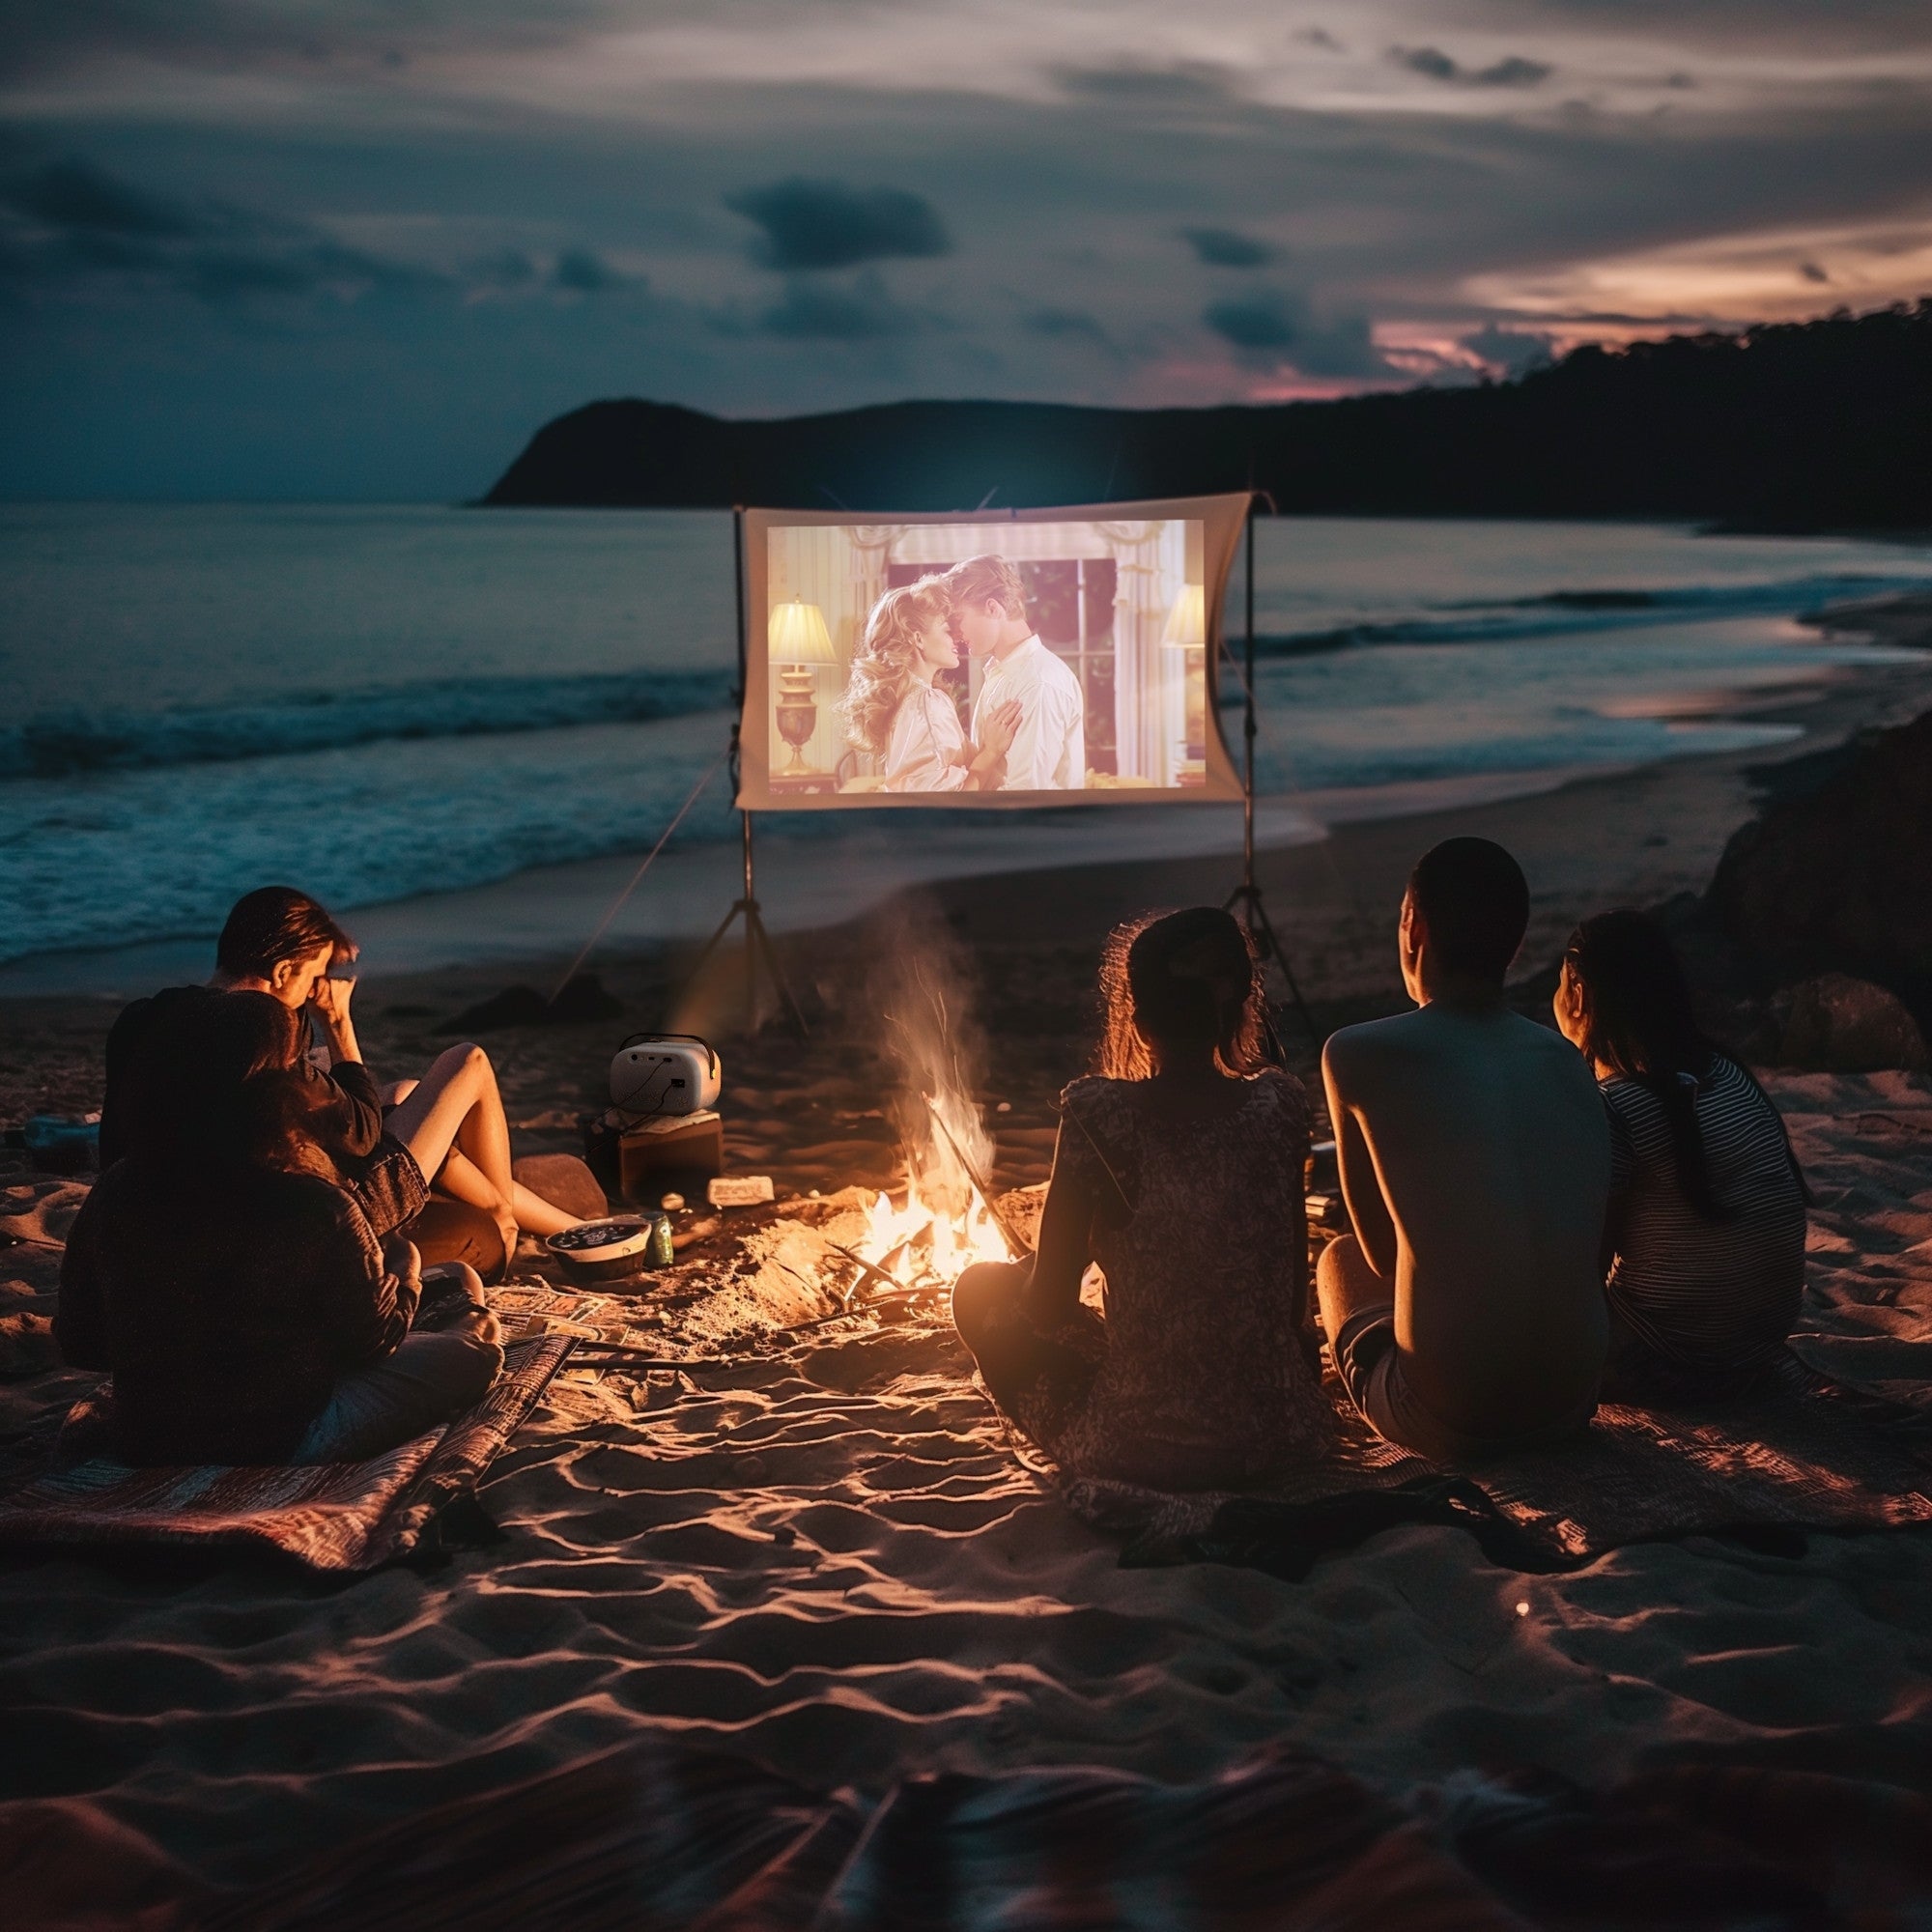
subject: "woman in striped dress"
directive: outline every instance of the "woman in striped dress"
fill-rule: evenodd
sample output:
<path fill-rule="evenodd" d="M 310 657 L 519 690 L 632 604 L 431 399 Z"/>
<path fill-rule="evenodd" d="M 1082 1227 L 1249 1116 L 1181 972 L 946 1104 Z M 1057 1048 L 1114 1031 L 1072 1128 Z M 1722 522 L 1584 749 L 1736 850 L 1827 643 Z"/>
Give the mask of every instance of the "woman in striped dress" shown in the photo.
<path fill-rule="evenodd" d="M 1695 1024 L 1686 979 L 1664 930 L 1644 913 L 1625 909 L 1584 922 L 1570 939 L 1553 1006 L 1558 1028 L 1591 1061 L 1609 1119 L 1613 1150 L 1612 1187 L 1605 1243 L 1611 1339 L 1606 1395 L 1714 1397 L 1741 1389 L 1779 1351 L 1796 1320 L 1803 1289 L 1807 1191 L 1777 1110 L 1747 1068 L 1713 1046 Z"/>

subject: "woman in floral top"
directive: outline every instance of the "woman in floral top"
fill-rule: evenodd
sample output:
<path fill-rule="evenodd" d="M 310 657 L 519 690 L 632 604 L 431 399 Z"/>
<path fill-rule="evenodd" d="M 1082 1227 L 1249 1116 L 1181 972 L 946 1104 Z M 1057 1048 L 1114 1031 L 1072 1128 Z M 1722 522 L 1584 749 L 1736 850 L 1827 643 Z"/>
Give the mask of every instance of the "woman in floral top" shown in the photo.
<path fill-rule="evenodd" d="M 1036 1257 L 969 1268 L 954 1289 L 954 1321 L 996 1402 L 1070 1474 L 1108 1477 L 1169 1490 L 1241 1487 L 1319 1457 L 1329 1441 L 1332 1413 L 1299 1340 L 1308 1295 L 1303 1172 L 1310 1135 L 1309 1104 L 1299 1081 L 1264 1061 L 1265 1027 L 1259 977 L 1245 933 L 1226 912 L 1203 908 L 1137 921 L 1114 933 L 1102 976 L 1109 1007 L 1100 1075 L 1069 1085 Z M 1081 1282 L 1092 1263 L 1105 1274 L 1104 1318 L 1080 1303 Z"/>

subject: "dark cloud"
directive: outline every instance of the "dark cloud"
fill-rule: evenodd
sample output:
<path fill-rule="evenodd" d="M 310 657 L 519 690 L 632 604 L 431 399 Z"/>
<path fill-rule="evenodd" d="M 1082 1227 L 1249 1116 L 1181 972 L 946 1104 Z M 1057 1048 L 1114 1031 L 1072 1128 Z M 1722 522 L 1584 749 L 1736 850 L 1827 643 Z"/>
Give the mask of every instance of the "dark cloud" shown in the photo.
<path fill-rule="evenodd" d="M 1514 376 L 1551 360 L 1554 339 L 1541 332 L 1504 328 L 1492 324 L 1458 337 L 1460 345 L 1479 357 L 1492 368 Z"/>
<path fill-rule="evenodd" d="M 326 291 L 349 298 L 370 290 L 436 286 L 444 279 L 431 270 L 392 261 L 351 247 L 310 225 L 216 203 L 165 197 L 144 190 L 82 158 L 65 157 L 0 179 L 0 214 L 13 228 L 3 272 L 14 286 L 70 284 L 107 277 L 172 288 L 217 307 L 262 298 L 303 297 Z"/>
<path fill-rule="evenodd" d="M 1236 351 L 1237 359 L 1252 367 L 1274 369 L 1289 367 L 1305 376 L 1384 378 L 1393 372 L 1374 343 L 1370 321 L 1362 315 L 1347 315 L 1325 322 L 1315 321 L 1301 297 L 1264 288 L 1238 298 L 1209 304 L 1202 317 L 1207 326 Z"/>
<path fill-rule="evenodd" d="M 1236 350 L 1249 353 L 1286 351 L 1296 342 L 1298 331 L 1298 305 L 1277 292 L 1264 290 L 1209 304 L 1202 316 L 1207 325 Z"/>
<path fill-rule="evenodd" d="M 1294 43 L 1328 52 L 1341 53 L 1346 51 L 1344 44 L 1329 31 L 1319 26 L 1310 26 L 1296 31 L 1292 37 Z"/>
<path fill-rule="evenodd" d="M 1384 379 L 1394 372 L 1374 342 L 1371 323 L 1365 315 L 1346 315 L 1318 327 L 1304 327 L 1289 357 L 1298 372 L 1308 376 L 1339 378 Z"/>
<path fill-rule="evenodd" d="M 530 50 L 563 43 L 624 13 L 612 0 L 0 0 L 0 76 L 24 77 L 63 71 L 131 55 L 165 65 L 221 71 L 260 67 L 321 71 L 344 66 L 400 70 L 420 54 L 443 48 Z"/>
<path fill-rule="evenodd" d="M 615 269 L 594 250 L 579 246 L 565 249 L 557 258 L 552 276 L 553 285 L 557 289 L 576 294 L 598 294 L 623 290 L 633 286 L 633 279 Z"/>
<path fill-rule="evenodd" d="M 1028 312 L 1021 320 L 1022 327 L 1031 333 L 1050 339 L 1082 341 L 1113 348 L 1113 340 L 1101 323 L 1088 311 L 1062 307 L 1044 307 Z"/>
<path fill-rule="evenodd" d="M 1483 69 L 1467 69 L 1437 47 L 1427 45 L 1418 47 L 1392 46 L 1386 56 L 1394 64 L 1431 79 L 1478 87 L 1517 88 L 1538 85 L 1555 71 L 1549 65 L 1519 56 L 1510 56 Z"/>
<path fill-rule="evenodd" d="M 114 178 L 81 158 L 66 158 L 47 163 L 0 185 L 0 204 L 50 229 L 140 239 L 174 238 L 203 233 L 212 225 L 207 217 L 181 204 L 159 198 Z"/>
<path fill-rule="evenodd" d="M 1202 264 L 1213 267 L 1243 269 L 1259 268 L 1274 260 L 1276 251 L 1271 245 L 1235 230 L 1221 227 L 1192 227 L 1181 232 Z"/>
<path fill-rule="evenodd" d="M 1431 78 L 1451 81 L 1462 78 L 1462 70 L 1457 62 L 1437 48 L 1431 46 L 1408 48 L 1397 46 L 1388 49 L 1388 59 L 1395 64 Z"/>
<path fill-rule="evenodd" d="M 953 243 L 938 213 L 924 198 L 909 191 L 883 186 L 861 190 L 837 181 L 792 178 L 724 196 L 724 206 L 763 229 L 763 241 L 754 246 L 754 257 L 767 267 L 783 271 L 838 269 L 883 259 L 933 257 L 950 253 Z"/>
<path fill-rule="evenodd" d="M 1805 279 L 1815 284 L 1827 284 L 1832 280 L 1829 272 L 1820 265 L 1814 262 L 1807 261 L 1799 264 L 1799 273 Z"/>
<path fill-rule="evenodd" d="M 895 303 L 876 274 L 868 271 L 848 285 L 829 283 L 814 277 L 794 277 L 788 282 L 782 298 L 760 313 L 755 327 L 762 333 L 790 340 L 874 341 L 909 335 L 919 328 L 919 318 Z"/>
<path fill-rule="evenodd" d="M 1165 66 L 1122 65 L 1093 68 L 1064 67 L 1055 71 L 1053 78 L 1066 95 L 1104 103 L 1120 103 L 1149 111 L 1222 108 L 1241 99 L 1236 78 L 1228 69 L 1205 63 L 1182 62 Z"/>
<path fill-rule="evenodd" d="M 512 291 L 529 288 L 538 278 L 537 265 L 526 251 L 512 247 L 504 247 L 466 264 L 465 277 L 473 288 Z"/>
<path fill-rule="evenodd" d="M 1519 56 L 1509 56 L 1491 66 L 1474 71 L 1468 78 L 1477 86 L 1522 87 L 1538 85 L 1555 71 L 1550 65 Z"/>

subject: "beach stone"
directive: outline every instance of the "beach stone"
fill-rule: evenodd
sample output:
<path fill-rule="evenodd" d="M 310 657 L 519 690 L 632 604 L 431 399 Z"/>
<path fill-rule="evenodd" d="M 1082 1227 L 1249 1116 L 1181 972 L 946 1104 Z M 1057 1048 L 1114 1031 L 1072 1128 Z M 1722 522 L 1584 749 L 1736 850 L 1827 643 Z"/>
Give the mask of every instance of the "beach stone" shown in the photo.
<path fill-rule="evenodd" d="M 1814 1070 L 1852 1073 L 1889 1069 L 1923 1070 L 1928 1063 L 1926 1043 L 1913 1015 L 1898 998 L 1882 986 L 1833 972 L 1805 981 L 1792 990 L 1790 1010 L 1782 1032 L 1779 1057 L 1782 1063 Z"/>
<path fill-rule="evenodd" d="M 1724 930 L 1771 983 L 1824 974 L 1850 975 L 1890 989 L 1923 1021 L 1932 1011 L 1932 712 L 1907 725 L 1875 734 L 1830 760 L 1823 778 L 1806 791 L 1773 799 L 1758 818 L 1736 833 L 1719 863 L 1708 898 Z"/>
<path fill-rule="evenodd" d="M 512 1164 L 515 1180 L 570 1215 L 584 1220 L 602 1219 L 609 1211 L 608 1198 L 585 1161 L 569 1153 L 554 1152 L 523 1156 Z"/>

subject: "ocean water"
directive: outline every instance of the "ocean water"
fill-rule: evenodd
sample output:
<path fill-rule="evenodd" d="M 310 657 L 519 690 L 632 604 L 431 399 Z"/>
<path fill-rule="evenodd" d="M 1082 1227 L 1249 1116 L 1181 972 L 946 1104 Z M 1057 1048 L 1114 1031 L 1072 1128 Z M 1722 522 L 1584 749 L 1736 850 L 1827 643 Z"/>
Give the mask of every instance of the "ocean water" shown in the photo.
<path fill-rule="evenodd" d="M 733 666 L 730 520 L 713 513 L 472 511 L 415 506 L 0 505 L 0 960 L 212 931 L 237 894 L 270 879 L 298 882 L 340 910 L 476 885 L 526 869 L 648 846 L 724 746 Z M 1752 718 L 1751 696 L 1899 653 L 1823 640 L 1794 618 L 1828 602 L 1932 582 L 1932 549 L 1840 540 L 1708 537 L 1665 526 L 1377 520 L 1263 521 L 1257 550 L 1259 789 L 1280 799 L 1307 790 L 1360 792 L 1434 780 L 1504 782 L 1543 770 L 1629 763 L 1787 738 L 1797 727 Z M 820 866 L 899 845 L 901 867 L 988 840 L 985 818 L 781 814 Z M 677 833 L 679 844 L 735 837 L 722 774 Z M 1002 817 L 1000 836 L 1024 860 L 1029 831 L 1068 820 L 1065 810 Z"/>

